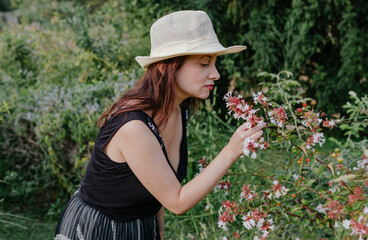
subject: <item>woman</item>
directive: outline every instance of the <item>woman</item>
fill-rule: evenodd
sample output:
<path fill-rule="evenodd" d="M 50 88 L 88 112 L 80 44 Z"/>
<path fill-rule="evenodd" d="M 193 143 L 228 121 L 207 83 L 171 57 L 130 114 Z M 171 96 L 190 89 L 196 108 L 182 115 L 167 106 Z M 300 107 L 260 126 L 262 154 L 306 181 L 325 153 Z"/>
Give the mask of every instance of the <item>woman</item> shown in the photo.
<path fill-rule="evenodd" d="M 163 239 L 164 208 L 176 214 L 182 214 L 189 210 L 209 193 L 228 170 L 234 161 L 241 156 L 243 143 L 246 136 L 256 140 L 262 136 L 262 126 L 257 126 L 249 130 L 242 126 L 237 129 L 228 143 L 206 169 L 195 178 L 183 186 L 179 185 L 186 175 L 187 162 L 186 123 L 188 112 L 195 104 L 197 99 L 206 99 L 220 76 L 215 66 L 216 59 L 218 55 L 238 52 L 244 50 L 246 46 L 234 46 L 225 48 L 219 43 L 208 15 L 201 11 L 180 11 L 166 15 L 153 24 L 150 31 L 151 41 L 151 54 L 147 57 L 135 57 L 139 64 L 147 70 L 138 83 L 124 94 L 99 120 L 101 127 L 100 132 L 96 139 L 94 151 L 88 165 L 85 177 L 80 188 L 71 198 L 59 221 L 55 239 Z"/>

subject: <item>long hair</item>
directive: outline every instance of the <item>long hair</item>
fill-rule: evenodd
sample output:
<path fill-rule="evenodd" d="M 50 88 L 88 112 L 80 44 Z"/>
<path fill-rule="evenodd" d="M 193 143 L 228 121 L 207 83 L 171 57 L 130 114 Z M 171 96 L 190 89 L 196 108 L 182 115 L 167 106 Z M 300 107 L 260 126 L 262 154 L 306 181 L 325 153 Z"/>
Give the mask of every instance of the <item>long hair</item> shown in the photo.
<path fill-rule="evenodd" d="M 143 75 L 135 85 L 124 93 L 122 97 L 111 106 L 98 120 L 98 126 L 100 127 L 104 125 L 109 117 L 113 117 L 125 112 L 137 110 L 145 111 L 146 110 L 152 110 L 152 119 L 160 112 L 160 116 L 157 123 L 159 128 L 166 125 L 169 117 L 173 110 L 173 106 L 175 98 L 175 74 L 185 61 L 186 56 L 180 56 L 151 64 Z M 180 105 L 186 109 L 190 107 L 197 108 L 199 102 L 197 99 L 190 97 L 182 102 Z"/>

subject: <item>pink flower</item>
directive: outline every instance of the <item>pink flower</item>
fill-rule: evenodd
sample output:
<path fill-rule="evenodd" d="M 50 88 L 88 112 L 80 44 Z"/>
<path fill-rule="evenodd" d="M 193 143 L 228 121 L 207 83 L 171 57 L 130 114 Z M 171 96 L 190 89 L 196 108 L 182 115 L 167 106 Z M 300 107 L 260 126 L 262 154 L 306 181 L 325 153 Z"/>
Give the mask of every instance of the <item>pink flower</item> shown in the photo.
<path fill-rule="evenodd" d="M 354 193 L 350 195 L 348 195 L 349 203 L 352 206 L 356 201 L 361 200 L 365 200 L 365 198 L 363 194 L 364 194 L 364 192 L 362 188 L 363 187 L 357 186 L 356 188 L 355 186 Z"/>
<path fill-rule="evenodd" d="M 236 232 L 232 234 L 235 239 L 239 239 L 241 236 L 239 233 L 238 229 Z"/>
<path fill-rule="evenodd" d="M 270 122 L 279 127 L 283 127 L 284 122 L 288 119 L 286 113 L 285 109 L 281 107 L 277 107 L 279 108 L 273 108 L 272 111 L 268 112 L 268 114 L 271 118 L 270 117 Z"/>
<path fill-rule="evenodd" d="M 327 120 L 323 121 L 322 126 L 325 127 L 330 127 L 332 129 L 336 124 L 334 120 L 330 120 L 326 119 Z"/>
<path fill-rule="evenodd" d="M 269 100 L 264 95 L 262 92 L 257 92 L 259 93 L 254 93 L 252 94 L 254 103 L 256 104 L 260 103 L 262 106 L 263 107 L 269 107 L 272 105 L 266 101 Z"/>
<path fill-rule="evenodd" d="M 250 189 L 250 185 L 243 185 L 241 194 L 240 195 L 240 201 L 241 203 L 243 199 L 248 200 L 246 201 L 251 201 L 255 199 L 258 195 L 255 191 L 251 190 Z"/>
<path fill-rule="evenodd" d="M 317 144 L 319 144 L 321 148 L 322 146 L 325 142 L 324 134 L 322 133 L 315 133 L 314 135 L 307 139 L 306 144 L 306 148 L 309 149 L 313 150 L 312 145 L 313 147 Z"/>
<path fill-rule="evenodd" d="M 225 195 L 228 195 L 228 192 L 227 192 L 231 187 L 231 183 L 227 181 L 221 181 L 223 182 L 219 182 L 216 186 L 215 188 L 218 189 L 225 190 Z"/>
<path fill-rule="evenodd" d="M 264 239 L 264 240 L 268 238 L 269 231 L 272 231 L 274 228 L 273 223 L 273 219 L 269 218 L 268 214 L 264 212 L 261 210 L 256 209 L 248 213 L 242 217 L 243 222 L 243 226 L 249 230 L 256 228 L 264 234 L 259 238 L 257 236 L 257 239 Z"/>
<path fill-rule="evenodd" d="M 350 222 L 350 226 L 353 235 L 359 235 L 361 239 L 363 236 L 367 237 L 368 235 L 368 227 L 367 220 L 361 216 L 360 216 L 358 220 L 359 221 L 351 220 Z"/>
<path fill-rule="evenodd" d="M 221 207 L 219 210 L 219 215 L 218 226 L 223 229 L 226 230 L 226 223 L 230 222 L 234 222 L 236 219 L 236 215 L 238 215 L 240 213 L 241 209 L 236 202 L 226 200 L 221 203 Z"/>
<path fill-rule="evenodd" d="M 327 214 L 330 219 L 332 219 L 336 220 L 340 219 L 344 216 L 343 209 L 343 205 L 341 204 L 337 201 L 330 201 L 327 205 L 328 212 Z"/>
<path fill-rule="evenodd" d="M 254 105 L 248 105 L 242 97 L 241 94 L 237 97 L 232 96 L 232 92 L 228 92 L 224 97 L 224 99 L 226 102 L 226 106 L 229 110 L 228 114 L 230 115 L 233 114 L 234 119 L 241 119 L 245 120 L 248 124 L 249 129 L 263 122 L 263 118 L 256 115 L 257 110 L 253 109 Z"/>

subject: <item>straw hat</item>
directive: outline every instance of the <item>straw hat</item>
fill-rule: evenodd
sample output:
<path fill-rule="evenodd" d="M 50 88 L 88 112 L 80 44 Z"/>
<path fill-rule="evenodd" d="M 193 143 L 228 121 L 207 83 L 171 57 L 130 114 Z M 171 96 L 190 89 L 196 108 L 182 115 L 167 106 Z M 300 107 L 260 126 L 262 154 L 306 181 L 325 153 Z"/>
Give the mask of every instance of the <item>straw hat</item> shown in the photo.
<path fill-rule="evenodd" d="M 180 11 L 169 14 L 159 19 L 152 25 L 150 30 L 151 46 L 150 56 L 138 56 L 134 59 L 144 68 L 146 68 L 151 64 L 160 61 L 178 56 L 201 54 L 214 54 L 221 55 L 239 52 L 246 49 L 246 46 L 238 45 L 225 48 L 219 42 L 209 17 L 204 11 L 196 11 L 186 10 L 184 11 Z"/>

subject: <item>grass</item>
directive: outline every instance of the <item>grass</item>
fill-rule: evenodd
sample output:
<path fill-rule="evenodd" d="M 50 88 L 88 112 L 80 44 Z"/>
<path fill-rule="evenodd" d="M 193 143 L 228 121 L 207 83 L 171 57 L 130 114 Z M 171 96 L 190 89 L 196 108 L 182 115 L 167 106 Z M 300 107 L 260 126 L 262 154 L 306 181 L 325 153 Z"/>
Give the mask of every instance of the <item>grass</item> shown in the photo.
<path fill-rule="evenodd" d="M 12 239 L 21 240 L 35 240 L 52 239 L 57 223 L 53 221 L 51 222 L 46 222 L 41 220 L 35 219 L 30 218 L 19 215 L 8 214 L 0 212 L 0 240 L 8 240 Z"/>

